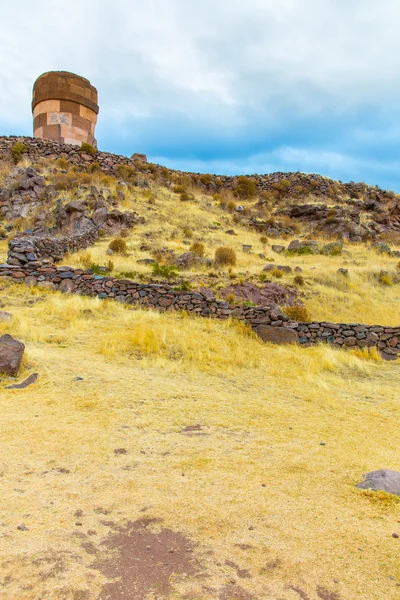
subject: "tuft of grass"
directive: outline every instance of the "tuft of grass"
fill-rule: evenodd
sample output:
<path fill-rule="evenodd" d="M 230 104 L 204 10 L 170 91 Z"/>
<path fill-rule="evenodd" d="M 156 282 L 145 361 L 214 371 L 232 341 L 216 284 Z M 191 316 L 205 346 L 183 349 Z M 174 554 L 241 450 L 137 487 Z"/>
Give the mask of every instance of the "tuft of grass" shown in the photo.
<path fill-rule="evenodd" d="M 127 244 L 124 238 L 116 238 L 110 242 L 108 246 L 110 250 L 118 254 L 126 254 L 127 252 Z"/>
<path fill-rule="evenodd" d="M 215 261 L 218 266 L 235 266 L 237 261 L 236 253 L 234 249 L 230 247 L 220 246 L 215 251 Z"/>
<path fill-rule="evenodd" d="M 28 149 L 26 144 L 22 142 L 17 142 L 12 146 L 11 151 L 11 153 L 15 163 L 19 163 L 22 159 L 24 155 L 28 152 Z"/>
<path fill-rule="evenodd" d="M 97 153 L 97 149 L 89 143 L 83 142 L 81 145 L 80 150 L 81 152 L 86 153 L 92 156 L 95 156 Z"/>
<path fill-rule="evenodd" d="M 307 322 L 311 321 L 311 317 L 308 311 L 305 306 L 299 305 L 292 306 L 286 306 L 282 308 L 284 312 L 289 318 L 299 322 Z"/>
<path fill-rule="evenodd" d="M 152 272 L 154 276 L 163 278 L 168 279 L 172 279 L 177 277 L 178 273 L 176 266 L 172 265 L 164 265 L 157 262 L 152 265 Z"/>
<path fill-rule="evenodd" d="M 205 255 L 205 245 L 201 242 L 195 242 L 191 245 L 190 250 L 190 251 L 194 253 L 196 256 L 200 257 L 204 257 Z"/>

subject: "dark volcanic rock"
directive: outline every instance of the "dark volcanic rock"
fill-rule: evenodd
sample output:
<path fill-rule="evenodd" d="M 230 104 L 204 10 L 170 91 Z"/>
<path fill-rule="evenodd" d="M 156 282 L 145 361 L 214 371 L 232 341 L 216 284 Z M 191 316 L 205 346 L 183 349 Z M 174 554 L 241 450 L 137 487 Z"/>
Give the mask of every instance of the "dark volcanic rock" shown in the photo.
<path fill-rule="evenodd" d="M 23 343 L 15 339 L 10 334 L 5 334 L 0 337 L 0 372 L 12 376 L 16 375 L 20 367 L 25 347 Z"/>

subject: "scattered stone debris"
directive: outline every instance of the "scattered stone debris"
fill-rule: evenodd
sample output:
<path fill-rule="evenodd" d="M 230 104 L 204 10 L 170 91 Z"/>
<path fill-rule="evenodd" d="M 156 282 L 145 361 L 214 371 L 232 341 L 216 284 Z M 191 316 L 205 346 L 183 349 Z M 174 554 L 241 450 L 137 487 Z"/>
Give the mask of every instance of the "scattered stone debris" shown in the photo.
<path fill-rule="evenodd" d="M 31 375 L 22 382 L 20 384 L 16 384 L 12 385 L 6 387 L 6 389 L 24 389 L 33 384 L 37 381 L 39 375 L 38 373 L 34 373 Z"/>

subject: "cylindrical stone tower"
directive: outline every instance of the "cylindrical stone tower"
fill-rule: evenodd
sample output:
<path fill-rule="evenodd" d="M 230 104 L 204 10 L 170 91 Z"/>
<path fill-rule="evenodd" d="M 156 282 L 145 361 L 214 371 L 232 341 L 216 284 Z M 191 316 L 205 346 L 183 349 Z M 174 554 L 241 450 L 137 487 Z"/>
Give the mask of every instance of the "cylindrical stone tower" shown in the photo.
<path fill-rule="evenodd" d="M 34 137 L 52 140 L 62 143 L 80 145 L 85 142 L 97 147 L 95 136 L 95 128 L 99 111 L 97 90 L 92 86 L 88 80 L 75 74 L 61 71 L 43 73 L 34 84 L 33 91 L 32 108 L 34 120 Z"/>

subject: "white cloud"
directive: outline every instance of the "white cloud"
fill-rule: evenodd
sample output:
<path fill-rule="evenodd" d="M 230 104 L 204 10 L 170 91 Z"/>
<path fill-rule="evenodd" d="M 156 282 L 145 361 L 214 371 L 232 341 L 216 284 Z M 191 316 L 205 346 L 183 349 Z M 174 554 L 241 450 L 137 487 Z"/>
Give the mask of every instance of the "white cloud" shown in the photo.
<path fill-rule="evenodd" d="M 116 139 L 130 137 L 134 143 L 137 129 L 156 124 L 164 147 L 168 144 L 172 121 L 193 136 L 185 142 L 195 148 L 197 137 L 213 139 L 227 137 L 239 148 L 248 135 L 258 131 L 260 136 L 312 119 L 328 121 L 333 118 L 355 119 L 366 110 L 376 115 L 396 111 L 400 89 L 400 38 L 397 31 L 400 18 L 400 3 L 396 0 L 270 0 L 131 0 L 70 0 L 65 6 L 54 0 L 20 0 L 2 7 L 0 46 L 0 127 L 27 133 L 31 130 L 30 98 L 33 80 L 45 70 L 70 70 L 89 78 L 99 91 L 100 104 L 99 137 L 112 131 Z M 379 125 L 368 124 L 362 128 L 355 124 L 354 144 L 379 137 Z M 399 139 L 400 134 L 386 131 L 386 135 Z M 343 148 L 337 153 L 345 155 L 348 150 Z"/>

